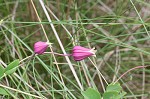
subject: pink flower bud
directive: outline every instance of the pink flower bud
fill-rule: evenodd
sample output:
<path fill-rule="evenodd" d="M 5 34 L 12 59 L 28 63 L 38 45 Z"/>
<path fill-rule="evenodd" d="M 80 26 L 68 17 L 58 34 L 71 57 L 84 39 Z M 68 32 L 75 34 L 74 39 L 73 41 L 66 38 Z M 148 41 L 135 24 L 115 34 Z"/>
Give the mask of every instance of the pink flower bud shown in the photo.
<path fill-rule="evenodd" d="M 49 45 L 47 42 L 46 42 L 39 41 L 35 43 L 34 46 L 34 52 L 37 54 L 43 54 L 46 50 Z"/>
<path fill-rule="evenodd" d="M 76 46 L 73 48 L 72 55 L 75 61 L 80 61 L 90 56 L 97 56 L 95 55 L 96 51 L 95 49 L 94 51 L 95 48 L 90 49 L 79 46 Z"/>

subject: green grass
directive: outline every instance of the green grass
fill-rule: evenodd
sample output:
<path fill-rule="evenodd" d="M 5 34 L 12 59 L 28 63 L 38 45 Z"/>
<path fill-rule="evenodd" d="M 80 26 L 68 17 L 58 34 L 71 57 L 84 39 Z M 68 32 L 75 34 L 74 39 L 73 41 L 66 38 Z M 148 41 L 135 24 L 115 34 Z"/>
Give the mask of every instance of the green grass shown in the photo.
<path fill-rule="evenodd" d="M 108 83 L 114 82 L 126 71 L 137 66 L 145 66 L 150 64 L 150 51 L 149 47 L 150 43 L 149 41 L 150 37 L 149 31 L 150 22 L 149 24 L 150 5 L 148 0 L 42 0 L 34 0 L 32 4 L 32 0 L 0 0 L 0 65 L 6 67 L 11 62 L 16 59 L 22 60 L 27 57 L 33 54 L 33 44 L 38 41 L 47 41 L 53 43 L 52 48 L 48 48 L 47 52 L 67 53 L 71 53 L 73 46 L 78 45 L 89 48 L 96 47 L 97 49 L 96 57 L 90 57 L 78 62 L 74 61 L 72 57 L 66 57 L 49 54 L 38 55 L 29 61 L 23 61 L 24 65 L 18 68 L 16 72 L 8 76 L 6 76 L 0 80 L 0 87 L 5 88 L 10 95 L 6 96 L 1 95 L 0 98 L 13 99 L 11 98 L 33 99 L 37 98 L 54 99 L 78 99 L 83 98 L 81 91 L 91 87 L 99 90 L 99 92 L 103 93 Z M 147 68 L 137 69 L 128 73 L 121 79 L 119 81 L 125 92 L 127 92 L 125 99 L 149 99 L 150 82 L 149 77 L 149 67 Z M 42 3 L 46 5 L 44 10 Z"/>

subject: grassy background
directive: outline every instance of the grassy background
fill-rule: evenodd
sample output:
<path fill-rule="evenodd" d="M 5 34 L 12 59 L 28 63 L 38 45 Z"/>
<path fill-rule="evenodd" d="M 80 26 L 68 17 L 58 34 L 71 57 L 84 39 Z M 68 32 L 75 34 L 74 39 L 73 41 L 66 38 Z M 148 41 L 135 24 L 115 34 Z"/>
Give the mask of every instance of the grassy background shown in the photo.
<path fill-rule="evenodd" d="M 85 91 L 89 86 L 99 90 L 102 94 L 107 85 L 106 81 L 109 83 L 116 81 L 119 76 L 128 70 L 137 66 L 142 66 L 149 65 L 150 57 L 150 48 L 150 36 L 149 29 L 150 21 L 149 17 L 150 13 L 150 0 L 43 0 L 46 6 L 49 15 L 52 21 L 51 23 L 56 31 L 67 53 L 70 53 L 74 45 L 80 45 L 89 48 L 96 47 L 97 49 L 96 58 L 91 57 L 79 62 L 75 62 L 70 56 L 71 63 L 75 69 L 75 71 Z M 32 54 L 33 48 L 33 44 L 38 41 L 47 41 L 46 36 L 52 44 L 53 48 L 46 51 L 52 51 L 60 53 L 63 53 L 59 43 L 54 34 L 54 30 L 50 25 L 41 4 L 38 0 L 28 0 L 0 0 L 0 17 L 1 21 L 0 40 L 0 47 L 1 65 L 3 66 L 16 59 L 22 60 Z M 0 96 L 3 98 L 33 99 L 34 96 L 19 93 L 21 91 L 44 98 L 52 99 L 60 99 L 64 98 L 72 99 L 76 98 L 78 99 L 82 97 L 80 88 L 69 67 L 68 62 L 64 57 L 50 54 L 44 54 L 38 56 L 26 63 L 18 69 L 16 73 L 5 77 L 0 82 L 3 85 L 16 89 L 16 91 L 8 90 L 11 96 Z M 124 76 L 119 82 L 127 94 L 125 98 L 130 99 L 149 99 L 150 81 L 150 73 L 149 68 L 141 68 L 133 71 Z M 102 79 L 100 74 L 96 72 L 102 73 L 105 79 Z M 99 68 L 99 71 L 95 70 L 95 66 Z M 37 18 L 40 17 L 41 21 Z M 36 8 L 35 12 L 34 6 Z M 44 28 L 40 25 L 42 24 Z M 46 35 L 44 33 L 45 30 Z"/>

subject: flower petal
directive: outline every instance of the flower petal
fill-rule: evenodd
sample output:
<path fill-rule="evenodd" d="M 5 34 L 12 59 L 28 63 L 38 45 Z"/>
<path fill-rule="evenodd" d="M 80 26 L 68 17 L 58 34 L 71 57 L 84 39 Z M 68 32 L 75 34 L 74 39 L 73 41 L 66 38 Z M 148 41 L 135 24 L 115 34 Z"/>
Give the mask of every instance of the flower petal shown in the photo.
<path fill-rule="evenodd" d="M 72 55 L 75 61 L 79 61 L 84 59 L 90 56 L 95 56 L 96 49 L 95 51 L 94 48 L 92 49 L 85 48 L 80 46 L 75 46 L 72 51 Z"/>
<path fill-rule="evenodd" d="M 48 46 L 47 42 L 46 42 L 38 41 L 40 42 L 36 42 L 34 45 L 34 51 L 36 54 L 40 54 L 44 53 Z"/>

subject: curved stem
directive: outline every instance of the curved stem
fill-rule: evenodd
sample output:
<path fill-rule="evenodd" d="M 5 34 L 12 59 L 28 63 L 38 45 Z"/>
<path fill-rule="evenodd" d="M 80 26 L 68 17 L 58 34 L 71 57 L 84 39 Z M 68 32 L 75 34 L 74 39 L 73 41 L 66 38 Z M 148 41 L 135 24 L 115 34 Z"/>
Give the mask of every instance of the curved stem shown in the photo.
<path fill-rule="evenodd" d="M 20 63 L 27 59 L 27 61 L 26 62 L 19 65 L 20 66 L 24 65 L 30 61 L 36 54 L 34 52 L 33 54 L 21 60 Z"/>
<path fill-rule="evenodd" d="M 33 53 L 33 54 L 21 60 L 20 63 L 27 59 L 28 59 L 26 62 L 18 66 L 21 66 L 26 63 L 30 60 L 36 55 L 38 54 Z M 54 52 L 44 52 L 44 54 L 53 54 L 61 56 L 72 56 L 72 54 L 62 54 Z"/>
<path fill-rule="evenodd" d="M 127 71 L 120 76 L 115 82 L 116 83 L 124 76 L 129 72 L 136 69 L 141 68 L 145 68 L 150 66 L 138 66 L 133 68 L 132 68 Z"/>
<path fill-rule="evenodd" d="M 46 54 L 53 54 L 63 56 L 72 56 L 72 54 L 62 54 L 54 52 L 43 52 Z"/>

